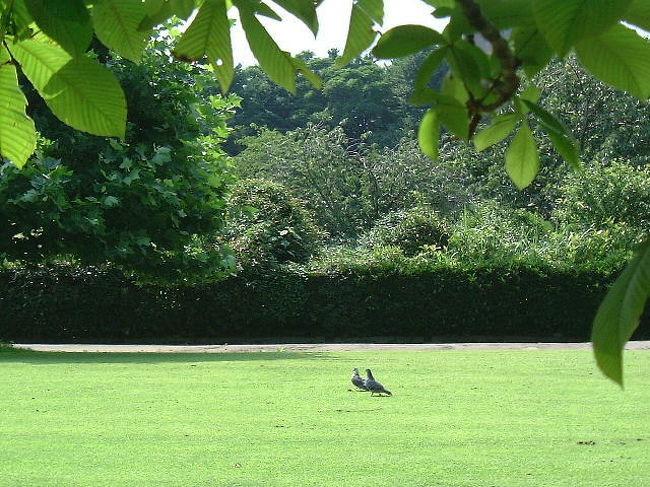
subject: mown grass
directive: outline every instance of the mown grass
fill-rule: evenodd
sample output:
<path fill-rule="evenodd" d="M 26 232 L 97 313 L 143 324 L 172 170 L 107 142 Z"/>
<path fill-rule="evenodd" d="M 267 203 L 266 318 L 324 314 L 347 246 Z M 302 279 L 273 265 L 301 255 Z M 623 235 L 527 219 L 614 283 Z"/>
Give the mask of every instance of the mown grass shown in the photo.
<path fill-rule="evenodd" d="M 626 391 L 622 391 L 596 373 L 590 352 L 492 351 L 201 354 L 89 354 L 18 352 L 0 351 L 0 486 L 366 486 L 515 487 L 520 486 L 613 487 L 650 486 L 650 352 L 626 352 Z M 394 396 L 381 398 L 350 391 L 349 374 L 353 367 L 370 367 Z"/>

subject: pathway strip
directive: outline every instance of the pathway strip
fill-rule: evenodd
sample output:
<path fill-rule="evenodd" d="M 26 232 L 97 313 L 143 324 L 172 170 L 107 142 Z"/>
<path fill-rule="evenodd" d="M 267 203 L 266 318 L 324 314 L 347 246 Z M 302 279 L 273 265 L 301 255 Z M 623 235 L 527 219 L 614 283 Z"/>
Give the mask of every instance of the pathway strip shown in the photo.
<path fill-rule="evenodd" d="M 307 344 L 289 343 L 285 344 L 207 345 L 121 345 L 99 344 L 15 344 L 13 347 L 48 352 L 82 352 L 105 353 L 230 353 L 253 352 L 333 352 L 356 351 L 434 351 L 457 350 L 591 350 L 591 342 L 582 343 L 442 343 L 420 344 L 390 344 L 356 343 Z M 650 350 L 650 341 L 633 341 L 626 345 L 625 350 Z"/>

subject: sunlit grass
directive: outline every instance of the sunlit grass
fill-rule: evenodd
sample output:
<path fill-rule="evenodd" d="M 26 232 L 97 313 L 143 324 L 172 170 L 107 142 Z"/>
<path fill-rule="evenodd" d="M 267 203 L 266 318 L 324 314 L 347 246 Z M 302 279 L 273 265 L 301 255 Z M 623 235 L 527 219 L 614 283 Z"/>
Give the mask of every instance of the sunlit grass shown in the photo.
<path fill-rule="evenodd" d="M 589 351 L 491 351 L 192 354 L 75 354 L 2 351 L 0 357 L 0 486 L 388 486 L 501 487 L 534 486 L 598 487 L 650 485 L 650 352 L 626 352 L 626 391 L 622 391 L 596 373 Z M 378 380 L 393 392 L 394 397 L 370 397 L 367 393 L 351 392 L 348 380 L 352 367 L 372 367 Z"/>

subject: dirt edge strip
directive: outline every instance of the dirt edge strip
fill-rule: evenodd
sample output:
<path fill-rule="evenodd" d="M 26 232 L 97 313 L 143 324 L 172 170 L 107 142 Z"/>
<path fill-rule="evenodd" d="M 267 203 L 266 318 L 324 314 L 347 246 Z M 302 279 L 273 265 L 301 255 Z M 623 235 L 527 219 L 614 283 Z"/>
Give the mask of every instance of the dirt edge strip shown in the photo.
<path fill-rule="evenodd" d="M 307 344 L 289 343 L 285 344 L 213 345 L 140 345 L 54 344 L 14 344 L 14 348 L 27 349 L 48 352 L 83 352 L 106 353 L 225 353 L 258 352 L 332 352 L 355 351 L 434 351 L 457 350 L 591 350 L 591 343 L 442 343 L 420 344 L 385 344 L 363 343 Z M 650 350 L 650 341 L 633 341 L 626 345 L 626 350 Z"/>

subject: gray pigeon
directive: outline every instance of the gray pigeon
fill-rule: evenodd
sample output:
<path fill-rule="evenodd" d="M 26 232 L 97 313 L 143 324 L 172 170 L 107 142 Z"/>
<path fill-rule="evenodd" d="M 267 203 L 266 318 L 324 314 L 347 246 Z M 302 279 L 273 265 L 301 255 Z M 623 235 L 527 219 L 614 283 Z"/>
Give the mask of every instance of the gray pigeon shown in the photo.
<path fill-rule="evenodd" d="M 360 376 L 358 367 L 353 369 L 353 374 L 351 378 L 351 381 L 354 386 L 361 390 L 365 391 L 369 390 L 368 389 L 365 384 L 365 380 Z"/>
<path fill-rule="evenodd" d="M 365 387 L 370 391 L 372 397 L 376 392 L 380 397 L 382 394 L 386 394 L 392 397 L 392 393 L 384 388 L 383 385 L 375 380 L 370 369 L 366 369 L 367 378 L 365 381 Z"/>

